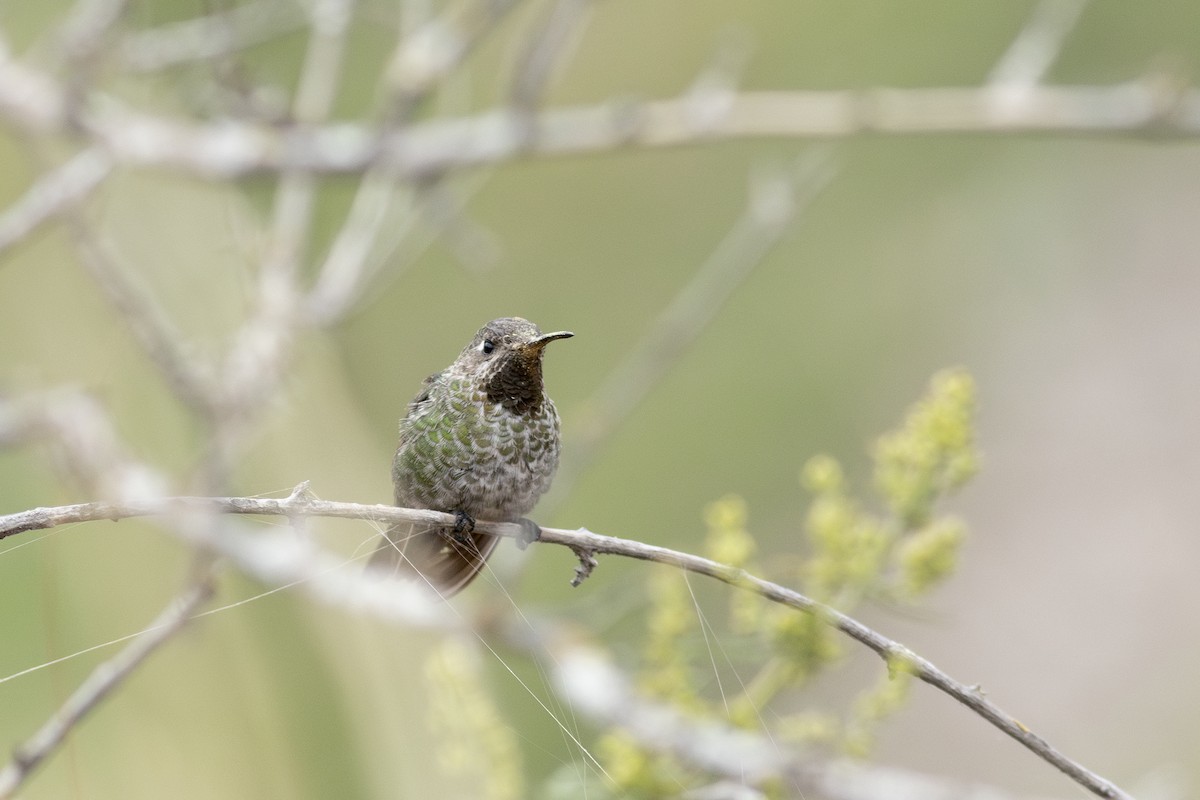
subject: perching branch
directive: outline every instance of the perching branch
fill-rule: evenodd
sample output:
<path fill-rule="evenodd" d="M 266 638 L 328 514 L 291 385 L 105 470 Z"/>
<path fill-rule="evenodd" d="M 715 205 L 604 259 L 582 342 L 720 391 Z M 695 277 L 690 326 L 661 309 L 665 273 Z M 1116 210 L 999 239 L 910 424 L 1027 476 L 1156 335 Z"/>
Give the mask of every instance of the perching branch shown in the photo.
<path fill-rule="evenodd" d="M 959 682 L 926 659 L 853 618 L 796 591 L 709 559 L 649 544 L 577 530 L 542 528 L 540 541 L 594 554 L 611 554 L 664 564 L 713 578 L 775 602 L 811 614 L 877 653 L 888 663 L 902 662 L 910 673 L 963 704 L 1098 797 L 1132 800 L 1131 795 L 1063 754 L 984 696 L 979 688 Z M 101 502 L 36 509 L 0 517 L 0 539 L 27 531 L 55 527 L 61 524 L 188 512 L 362 519 L 387 524 L 406 520 L 452 528 L 456 517 L 435 511 L 317 500 L 310 496 L 304 483 L 284 499 L 229 497 L 174 497 L 142 502 Z M 323 558 L 326 565 L 333 563 L 332 556 L 322 556 L 312 543 L 280 553 L 288 545 L 283 537 L 232 533 L 221 526 L 196 526 L 192 544 L 217 550 L 254 577 L 276 585 L 297 579 L 297 575 L 312 577 L 318 572 L 305 560 Z M 476 531 L 518 539 L 525 530 L 520 524 L 477 521 Z M 397 582 L 362 576 L 342 576 L 341 581 L 366 580 L 374 584 L 395 586 Z M 273 541 L 264 547 L 264 537 Z M 216 530 L 217 536 L 202 533 Z"/>
<path fill-rule="evenodd" d="M 782 779 L 796 797 L 807 797 L 811 792 L 826 800 L 874 800 L 900 797 L 927 800 L 1005 800 L 1008 796 L 996 787 L 965 783 L 906 770 L 869 765 L 858 761 L 817 759 L 775 739 L 714 720 L 699 720 L 675 707 L 639 692 L 630 676 L 623 672 L 600 646 L 582 640 L 578 633 L 545 619 L 527 620 L 525 625 L 507 625 L 501 631 L 506 643 L 544 662 L 559 695 L 570 703 L 573 710 L 602 725 L 620 729 L 649 751 L 671 755 L 711 775 L 723 778 L 740 793 L 731 794 L 718 783 L 711 795 L 703 789 L 689 793 L 688 797 L 751 797 L 755 788 L 772 779 Z"/>

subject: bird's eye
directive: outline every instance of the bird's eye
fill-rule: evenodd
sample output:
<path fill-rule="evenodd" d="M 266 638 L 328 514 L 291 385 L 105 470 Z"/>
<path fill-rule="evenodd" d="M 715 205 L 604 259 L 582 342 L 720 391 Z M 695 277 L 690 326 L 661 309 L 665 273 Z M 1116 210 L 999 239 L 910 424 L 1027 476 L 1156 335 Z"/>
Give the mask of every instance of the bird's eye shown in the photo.
<path fill-rule="evenodd" d="M 492 353 L 495 347 L 494 343 L 490 340 L 484 340 L 480 346 L 480 350 L 483 354 L 487 355 Z"/>

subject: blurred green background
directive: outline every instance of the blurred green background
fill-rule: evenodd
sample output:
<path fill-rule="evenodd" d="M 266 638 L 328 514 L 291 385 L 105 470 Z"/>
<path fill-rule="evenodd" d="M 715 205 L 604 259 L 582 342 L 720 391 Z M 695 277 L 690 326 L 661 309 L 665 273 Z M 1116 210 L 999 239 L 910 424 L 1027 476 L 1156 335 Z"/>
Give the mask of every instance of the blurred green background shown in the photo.
<path fill-rule="evenodd" d="M 1062 750 L 1129 789 L 1175 774 L 1200 787 L 1200 588 L 1194 498 L 1200 474 L 1200 153 L 1191 141 L 1011 136 L 865 137 L 827 145 L 837 176 L 659 381 L 572 489 L 536 520 L 698 551 L 705 504 L 731 491 L 745 495 L 764 562 L 788 563 L 806 507 L 797 472 L 812 454 L 833 453 L 867 489 L 870 447 L 945 365 L 964 365 L 980 384 L 982 473 L 954 506 L 973 529 L 960 572 L 921 612 L 872 607 L 864 618 L 991 698 Z M 497 245 L 495 262 L 464 260 L 444 239 L 396 270 L 343 326 L 302 340 L 292 374 L 235 477 L 237 494 L 283 494 L 304 479 L 322 499 L 385 503 L 397 419 L 425 375 L 446 365 L 484 320 L 513 314 L 577 336 L 549 350 L 546 381 L 564 419 L 566 458 L 585 425 L 588 399 L 709 255 L 745 207 L 749 173 L 788 165 L 817 145 L 773 140 L 509 164 L 452 180 L 472 221 Z M 197 621 L 97 711 L 29 784 L 25 797 L 473 797 L 438 761 L 453 734 L 437 729 L 422 671 L 436 638 L 350 617 L 283 591 Z M 610 2 L 594 5 L 572 59 L 549 90 L 549 105 L 677 95 L 729 45 L 749 47 L 741 84 L 750 89 L 978 86 L 1028 18 L 1032 2 Z M 0 390 L 10 396 L 69 383 L 101 398 L 136 455 L 180 477 L 202 453 L 200 429 L 178 405 L 76 261 L 65 235 L 51 227 L 0 260 Z M 141 629 L 183 580 L 188 554 L 151 524 L 90 524 L 0 541 L 1 677 Z M 94 201 L 106 234 L 200 351 L 218 354 L 252 303 L 255 239 L 271 197 L 268 181 L 213 185 L 169 173 L 122 173 Z M 883 730 L 879 762 L 1002 785 L 1016 792 L 1069 796 L 1066 780 L 947 697 L 918 686 L 912 705 Z M 1200 7 L 1193 2 L 1091 2 L 1047 81 L 1105 85 L 1164 69 L 1189 76 L 1200 44 Z M 505 586 L 481 581 L 454 603 L 465 610 L 496 603 L 581 621 L 620 652 L 637 629 L 640 585 L 653 566 L 609 557 L 579 590 L 568 587 L 574 560 L 566 549 L 532 547 L 525 562 L 506 544 L 496 558 Z M 576 731 L 536 666 L 513 653 L 480 651 L 477 668 L 521 750 L 516 765 L 533 797 L 546 776 L 582 757 L 537 699 Z M 0 683 L 0 746 L 10 747 L 35 729 L 110 648 Z M 426 113 L 490 107 L 539 4 L 521 7 Z M 337 117 L 362 114 L 397 27 L 390 3 L 363 4 L 353 30 Z M 58 478 L 37 449 L 0 452 L 0 513 L 91 499 Z M 37 61 L 67 4 L 2 4 L 0 25 L 16 55 Z M 201 104 L 193 74 L 183 69 L 151 80 L 115 81 L 112 90 L 161 110 L 188 114 Z M 298 33 L 249 51 L 252 80 L 290 87 L 305 43 Z M 11 204 L 38 173 L 28 143 L 0 127 L 0 201 Z M 845 669 L 796 701 L 821 704 L 878 671 L 874 655 L 852 652 Z M 313 244 L 319 254 L 338 224 L 353 184 L 328 181 Z M 132 3 L 133 27 L 204 13 L 205 3 Z M 367 526 L 320 522 L 321 539 L 349 555 L 373 534 Z M 262 588 L 228 575 L 216 605 L 257 594 Z M 725 592 L 693 582 L 703 601 Z"/>

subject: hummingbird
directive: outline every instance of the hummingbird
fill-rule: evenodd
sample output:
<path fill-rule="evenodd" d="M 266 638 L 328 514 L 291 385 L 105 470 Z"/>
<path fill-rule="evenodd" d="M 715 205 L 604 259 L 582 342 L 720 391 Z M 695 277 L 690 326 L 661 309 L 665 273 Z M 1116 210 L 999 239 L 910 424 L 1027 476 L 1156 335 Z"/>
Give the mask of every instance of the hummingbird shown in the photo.
<path fill-rule="evenodd" d="M 475 519 L 522 523 L 536 539 L 537 526 L 523 518 L 549 488 L 559 462 L 560 424 L 556 407 L 545 391 L 542 372 L 544 349 L 550 342 L 574 336 L 568 331 L 545 333 L 526 319 L 512 317 L 493 320 L 482 327 L 449 367 L 428 377 L 399 424 L 399 440 L 392 467 L 395 503 L 402 507 L 431 509 L 456 515 L 454 526 L 433 526 L 417 523 L 397 523 L 390 528 L 369 562 L 372 569 L 389 570 L 423 580 L 444 597 L 462 590 L 477 576 L 500 539 L 474 531 Z"/>

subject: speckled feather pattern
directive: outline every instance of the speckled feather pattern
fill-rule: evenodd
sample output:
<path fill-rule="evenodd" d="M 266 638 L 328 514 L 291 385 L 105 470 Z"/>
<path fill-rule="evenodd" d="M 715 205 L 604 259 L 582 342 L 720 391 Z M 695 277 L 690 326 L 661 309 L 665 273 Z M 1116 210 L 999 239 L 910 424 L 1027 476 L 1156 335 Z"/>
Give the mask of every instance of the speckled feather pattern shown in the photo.
<path fill-rule="evenodd" d="M 444 510 L 461 510 L 475 518 L 510 522 L 529 512 L 550 485 L 559 460 L 559 418 L 553 402 L 546 396 L 529 414 L 516 414 L 500 403 L 489 400 L 483 383 L 453 367 L 431 378 L 428 387 L 411 406 L 400 426 L 400 443 L 392 466 L 396 505 Z"/>

